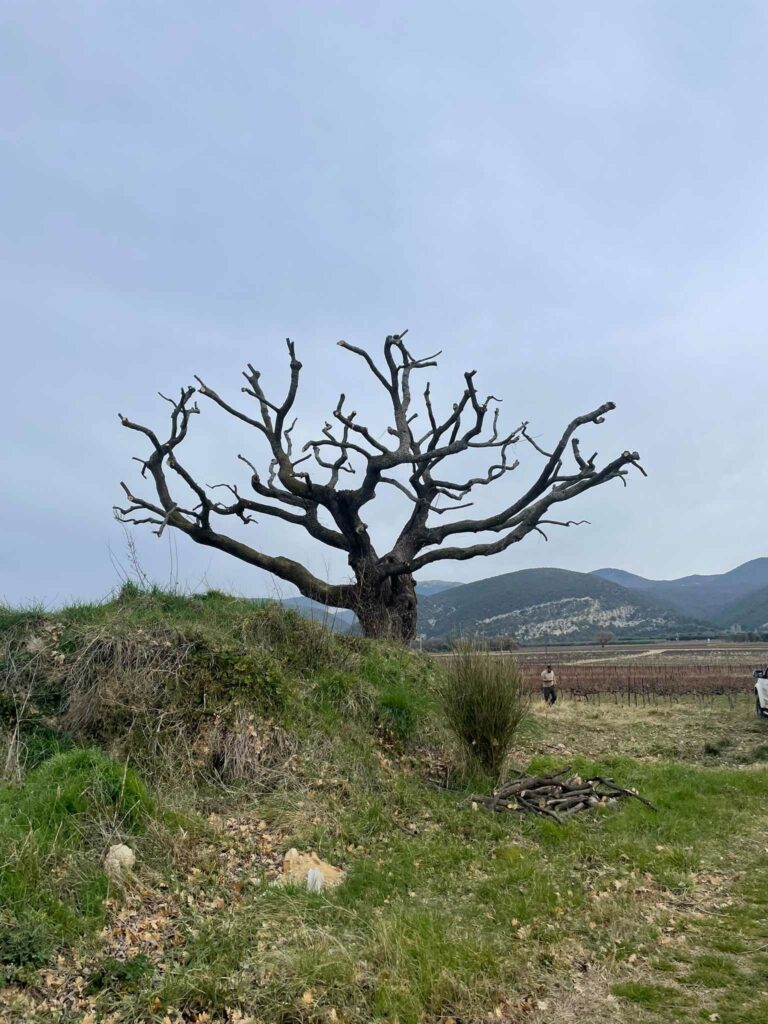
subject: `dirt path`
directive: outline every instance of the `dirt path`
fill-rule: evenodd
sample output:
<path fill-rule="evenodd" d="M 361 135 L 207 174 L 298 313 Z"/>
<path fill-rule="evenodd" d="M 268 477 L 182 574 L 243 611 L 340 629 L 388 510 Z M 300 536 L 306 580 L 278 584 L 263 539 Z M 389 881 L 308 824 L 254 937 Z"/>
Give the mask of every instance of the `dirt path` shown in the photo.
<path fill-rule="evenodd" d="M 612 664 L 619 661 L 630 660 L 667 653 L 667 648 L 655 648 L 644 651 L 621 655 L 617 655 L 610 658 L 610 663 Z M 606 657 L 600 657 L 596 658 L 591 658 L 576 660 L 569 663 L 571 665 L 602 664 L 606 662 Z"/>

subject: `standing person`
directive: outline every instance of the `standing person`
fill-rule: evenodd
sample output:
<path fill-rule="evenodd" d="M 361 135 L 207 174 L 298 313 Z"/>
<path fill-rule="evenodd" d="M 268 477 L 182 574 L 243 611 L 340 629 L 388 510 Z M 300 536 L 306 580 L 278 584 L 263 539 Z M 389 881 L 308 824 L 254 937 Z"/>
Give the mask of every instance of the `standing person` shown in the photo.
<path fill-rule="evenodd" d="M 546 703 L 553 706 L 557 699 L 556 684 L 556 677 L 551 665 L 547 665 L 546 669 L 541 674 L 543 696 Z"/>

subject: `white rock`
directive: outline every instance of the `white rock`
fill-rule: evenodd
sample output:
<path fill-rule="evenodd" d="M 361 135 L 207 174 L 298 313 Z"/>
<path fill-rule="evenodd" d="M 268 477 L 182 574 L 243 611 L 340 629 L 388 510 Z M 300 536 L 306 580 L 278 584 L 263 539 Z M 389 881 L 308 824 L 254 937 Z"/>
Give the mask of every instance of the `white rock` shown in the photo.
<path fill-rule="evenodd" d="M 307 886 L 312 891 L 320 891 L 324 889 L 330 889 L 342 883 L 346 876 L 344 871 L 320 859 L 313 850 L 303 854 L 295 848 L 291 848 L 284 856 L 283 867 L 283 873 L 277 881 L 280 885 L 290 884 Z"/>
<path fill-rule="evenodd" d="M 110 847 L 106 855 L 104 862 L 105 871 L 112 877 L 117 877 L 132 869 L 136 861 L 136 857 L 134 851 L 128 846 L 124 844 L 118 844 Z"/>
<path fill-rule="evenodd" d="M 308 872 L 306 878 L 306 883 L 307 889 L 311 892 L 321 892 L 325 886 L 325 878 L 321 871 L 317 867 L 312 867 Z"/>

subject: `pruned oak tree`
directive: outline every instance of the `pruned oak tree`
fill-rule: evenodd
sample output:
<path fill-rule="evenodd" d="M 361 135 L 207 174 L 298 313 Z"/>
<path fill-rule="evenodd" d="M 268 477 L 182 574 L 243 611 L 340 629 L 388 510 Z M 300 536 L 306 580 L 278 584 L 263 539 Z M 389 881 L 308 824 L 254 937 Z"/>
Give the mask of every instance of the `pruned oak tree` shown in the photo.
<path fill-rule="evenodd" d="M 387 336 L 380 364 L 364 349 L 341 340 L 338 345 L 364 360 L 391 405 L 392 419 L 386 444 L 358 420 L 356 411 L 347 411 L 343 393 L 333 413 L 335 424 L 326 423 L 320 436 L 295 452 L 292 436 L 297 420 L 290 418 L 297 397 L 302 366 L 289 339 L 290 380 L 285 399 L 279 404 L 266 397 L 259 372 L 249 363 L 242 392 L 255 401 L 255 411 L 239 409 L 198 378 L 174 400 L 161 395 L 171 406 L 169 434 L 164 441 L 151 429 L 120 415 L 123 426 L 147 436 L 151 449 L 148 457 L 137 459 L 154 484 L 156 501 L 137 497 L 123 481 L 128 506 L 114 508 L 121 522 L 155 524 L 158 536 L 168 527 L 177 529 L 196 542 L 224 552 L 295 585 L 303 595 L 326 606 L 353 610 L 366 636 L 409 642 L 416 633 L 417 602 L 414 574 L 436 563 L 498 554 L 545 525 L 576 526 L 575 521 L 551 515 L 563 503 L 610 480 L 624 481 L 630 467 L 641 469 L 638 452 L 626 451 L 599 468 L 596 454 L 583 458 L 575 431 L 588 424 L 600 424 L 615 405 L 611 401 L 572 420 L 549 452 L 530 435 L 526 421 L 507 432 L 500 430 L 498 399 L 478 397 L 474 370 L 464 373 L 464 392 L 445 418 L 439 418 L 431 399 L 429 382 L 423 392 L 424 424 L 417 430 L 412 391 L 412 374 L 436 366 L 436 355 L 416 359 L 406 347 L 403 334 Z M 179 450 L 188 433 L 191 417 L 199 412 L 196 393 L 260 433 L 272 455 L 265 475 L 243 454 L 237 456 L 250 469 L 251 496 L 243 495 L 235 484 L 200 485 L 180 461 Z M 295 559 L 270 555 L 220 531 L 219 524 L 229 518 L 252 524 L 257 516 L 275 518 L 304 529 L 314 540 L 346 553 L 353 581 L 335 585 L 321 580 Z M 531 485 L 493 515 L 436 522 L 436 518 L 472 505 L 466 499 L 474 489 L 497 483 L 520 464 L 509 454 L 519 443 L 530 445 L 544 462 Z M 377 552 L 362 514 L 381 487 L 395 487 L 408 498 L 410 512 L 390 551 Z M 487 449 L 495 459 L 485 475 L 453 480 L 448 465 L 455 456 L 476 449 Z M 346 477 L 358 473 L 357 486 L 343 486 Z M 186 496 L 173 493 L 170 483 L 175 478 Z M 230 493 L 223 502 L 213 491 Z"/>

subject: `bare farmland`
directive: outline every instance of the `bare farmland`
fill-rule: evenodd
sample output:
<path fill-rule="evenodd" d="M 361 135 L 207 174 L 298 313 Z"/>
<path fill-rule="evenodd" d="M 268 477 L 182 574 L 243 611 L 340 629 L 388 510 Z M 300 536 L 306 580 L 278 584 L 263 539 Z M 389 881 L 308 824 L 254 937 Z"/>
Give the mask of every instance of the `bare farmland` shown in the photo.
<path fill-rule="evenodd" d="M 752 670 L 768 663 L 768 646 L 720 643 L 662 643 L 623 645 L 605 649 L 594 646 L 524 648 L 514 653 L 497 655 L 512 660 L 519 666 L 530 689 L 535 692 L 540 686 L 540 674 L 544 665 L 551 664 L 556 672 L 560 696 L 567 699 L 644 706 L 664 701 L 675 702 L 683 700 L 710 702 L 717 697 L 725 697 L 730 704 L 740 696 L 751 694 L 753 685 Z"/>

